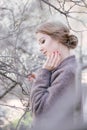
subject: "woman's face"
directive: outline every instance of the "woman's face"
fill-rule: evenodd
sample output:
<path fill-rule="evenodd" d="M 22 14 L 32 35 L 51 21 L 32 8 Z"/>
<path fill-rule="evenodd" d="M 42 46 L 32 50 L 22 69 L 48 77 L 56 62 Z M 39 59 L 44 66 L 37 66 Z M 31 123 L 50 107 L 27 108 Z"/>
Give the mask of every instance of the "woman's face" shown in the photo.
<path fill-rule="evenodd" d="M 37 33 L 36 36 L 38 42 L 40 47 L 40 51 L 45 55 L 46 55 L 46 56 L 51 54 L 51 53 L 55 51 L 59 51 L 59 47 L 60 45 L 57 40 L 55 40 L 48 35 L 46 34 L 41 33 Z"/>

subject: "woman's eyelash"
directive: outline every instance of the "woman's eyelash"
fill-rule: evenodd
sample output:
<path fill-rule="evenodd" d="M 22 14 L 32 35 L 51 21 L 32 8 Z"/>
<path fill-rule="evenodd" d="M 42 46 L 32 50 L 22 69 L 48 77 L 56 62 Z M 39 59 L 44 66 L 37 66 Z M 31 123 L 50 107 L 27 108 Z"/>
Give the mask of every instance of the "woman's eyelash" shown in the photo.
<path fill-rule="evenodd" d="M 42 42 L 42 44 L 45 43 L 45 40 L 42 40 L 41 44 Z"/>

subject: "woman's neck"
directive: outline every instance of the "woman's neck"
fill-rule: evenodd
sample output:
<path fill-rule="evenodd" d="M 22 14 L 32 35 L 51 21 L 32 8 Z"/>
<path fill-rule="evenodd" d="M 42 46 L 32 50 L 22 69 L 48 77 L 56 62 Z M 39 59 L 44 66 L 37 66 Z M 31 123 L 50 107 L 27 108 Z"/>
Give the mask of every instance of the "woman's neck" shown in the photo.
<path fill-rule="evenodd" d="M 62 61 L 68 57 L 70 56 L 70 50 L 68 49 L 64 49 L 66 50 L 62 51 Z"/>

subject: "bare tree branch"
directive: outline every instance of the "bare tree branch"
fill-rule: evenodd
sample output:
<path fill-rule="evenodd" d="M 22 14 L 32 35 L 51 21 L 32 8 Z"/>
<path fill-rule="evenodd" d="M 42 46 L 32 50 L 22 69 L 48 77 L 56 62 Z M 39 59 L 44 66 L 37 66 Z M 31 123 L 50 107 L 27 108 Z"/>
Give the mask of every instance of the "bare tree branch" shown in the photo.
<path fill-rule="evenodd" d="M 40 0 L 42 1 L 56 10 L 62 14 L 66 16 L 67 14 L 67 12 L 64 12 L 57 8 L 53 5 L 45 0 Z"/>
<path fill-rule="evenodd" d="M 0 94 L 0 99 L 1 99 L 9 93 L 12 89 L 16 87 L 17 83 L 13 83 L 15 84 L 13 85 L 9 88 L 8 87 L 8 91 L 7 89 L 1 96 Z"/>
<path fill-rule="evenodd" d="M 19 109 L 25 111 L 26 108 L 23 108 L 19 107 L 6 104 L 0 103 L 0 106 L 4 106 L 9 107 L 14 109 L 18 109 L 19 111 Z"/>

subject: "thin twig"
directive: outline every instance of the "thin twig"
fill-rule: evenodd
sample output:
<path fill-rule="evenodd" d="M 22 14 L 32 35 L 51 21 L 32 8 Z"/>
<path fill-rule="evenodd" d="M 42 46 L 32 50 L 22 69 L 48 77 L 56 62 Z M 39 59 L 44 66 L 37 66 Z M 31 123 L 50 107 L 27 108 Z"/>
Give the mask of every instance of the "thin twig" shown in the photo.
<path fill-rule="evenodd" d="M 1 99 L 5 96 L 13 89 L 14 89 L 17 84 L 18 83 L 14 83 L 14 85 L 12 85 L 9 89 L 8 87 L 8 91 L 7 89 L 1 96 L 0 94 L 0 99 Z"/>
<path fill-rule="evenodd" d="M 4 106 L 9 107 L 15 109 L 20 109 L 24 111 L 26 109 L 24 108 L 18 107 L 14 105 L 12 106 L 13 105 L 9 105 L 1 103 L 0 102 L 0 106 Z"/>

